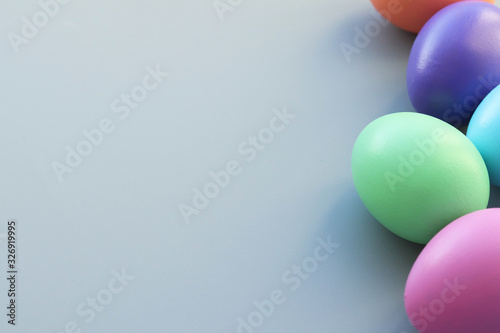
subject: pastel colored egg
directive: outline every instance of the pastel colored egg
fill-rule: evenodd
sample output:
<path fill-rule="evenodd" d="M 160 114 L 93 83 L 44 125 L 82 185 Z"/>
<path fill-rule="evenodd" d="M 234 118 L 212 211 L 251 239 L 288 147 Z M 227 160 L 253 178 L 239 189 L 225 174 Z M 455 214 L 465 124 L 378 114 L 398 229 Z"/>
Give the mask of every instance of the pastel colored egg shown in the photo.
<path fill-rule="evenodd" d="M 479 1 L 463 1 L 451 5 L 441 10 L 427 22 L 416 39 L 411 51 L 407 71 L 407 83 L 410 100 L 418 112 L 434 116 L 443 120 L 457 127 L 466 125 L 477 107 L 487 94 L 500 83 L 500 8 L 494 5 Z"/>
<path fill-rule="evenodd" d="M 411 322 L 420 332 L 431 333 L 489 333 L 500 332 L 500 209 L 495 208 L 474 212 L 458 219 L 440 231 L 423 250 L 411 269 L 405 288 L 405 308 Z"/>
<path fill-rule="evenodd" d="M 483 100 L 473 115 L 469 124 L 467 132 L 467 136 L 475 145 L 481 154 L 486 164 L 491 181 L 495 186 L 500 186 L 500 99 L 500 86 L 498 86 Z"/>
<path fill-rule="evenodd" d="M 490 187 L 488 173 L 483 159 L 471 141 L 462 133 L 451 125 L 433 117 L 417 113 L 406 112 L 386 115 L 371 122 L 361 133 L 357 139 L 352 152 L 352 171 L 354 184 L 361 199 L 373 216 L 388 229 L 401 237 L 414 242 L 425 244 L 442 228 L 459 217 L 474 211 L 486 208 L 489 199 Z"/>
<path fill-rule="evenodd" d="M 440 10 L 451 4 L 461 1 L 462 0 L 420 0 L 416 1 L 412 0 L 370 0 L 379 13 L 392 23 L 400 28 L 414 33 L 418 33 L 427 21 L 436 13 Z M 483 0 L 486 2 L 494 4 L 495 0 Z"/>

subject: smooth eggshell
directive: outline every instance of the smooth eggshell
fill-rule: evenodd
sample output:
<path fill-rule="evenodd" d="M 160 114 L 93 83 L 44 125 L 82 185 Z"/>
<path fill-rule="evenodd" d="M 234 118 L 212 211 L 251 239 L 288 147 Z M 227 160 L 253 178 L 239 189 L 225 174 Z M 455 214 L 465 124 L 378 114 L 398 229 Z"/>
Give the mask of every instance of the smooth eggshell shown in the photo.
<path fill-rule="evenodd" d="M 411 269 L 405 288 L 405 307 L 411 322 L 420 332 L 431 333 L 491 333 L 500 332 L 500 209 L 494 208 L 475 212 L 460 218 L 447 226 L 434 237 L 423 250 Z"/>
<path fill-rule="evenodd" d="M 479 1 L 463 1 L 451 5 L 441 10 L 427 22 L 416 39 L 411 51 L 407 71 L 407 83 L 410 100 L 417 111 L 437 117 L 457 127 L 466 125 L 470 118 L 482 99 L 494 88 L 500 83 L 500 8 L 494 5 Z"/>
<path fill-rule="evenodd" d="M 425 244 L 442 228 L 457 218 L 474 211 L 486 208 L 488 203 L 490 187 L 488 172 L 480 154 L 467 137 L 454 127 L 438 119 L 423 114 L 406 112 L 390 114 L 377 119 L 369 124 L 361 133 L 355 143 L 352 155 L 352 170 L 354 183 L 360 197 L 367 208 L 377 220 L 394 233 L 410 241 Z"/>
<path fill-rule="evenodd" d="M 485 162 L 488 169 L 491 181 L 495 186 L 500 186 L 500 99 L 500 86 L 492 91 L 481 103 L 473 115 L 469 124 L 467 132 L 467 136 L 475 145 L 481 154 Z"/>
<path fill-rule="evenodd" d="M 416 1 L 412 0 L 371 0 L 374 7 L 388 20 L 395 25 L 410 32 L 418 33 L 427 21 L 436 13 L 443 8 L 451 4 L 461 1 L 462 0 L 420 0 Z M 483 0 L 487 2 L 494 4 L 495 0 Z"/>

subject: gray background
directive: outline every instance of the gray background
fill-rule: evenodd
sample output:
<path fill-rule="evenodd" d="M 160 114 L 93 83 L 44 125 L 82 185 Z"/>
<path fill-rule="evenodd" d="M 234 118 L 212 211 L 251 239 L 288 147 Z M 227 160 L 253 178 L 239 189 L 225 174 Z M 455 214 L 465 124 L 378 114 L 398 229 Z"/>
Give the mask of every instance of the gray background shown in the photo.
<path fill-rule="evenodd" d="M 247 318 L 255 309 L 253 302 L 269 299 L 272 290 L 281 289 L 287 298 L 254 332 L 358 332 L 415 333 L 404 312 L 403 293 L 407 274 L 422 247 L 397 238 L 378 224 L 364 207 L 354 189 L 350 171 L 350 153 L 358 133 L 372 120 L 387 113 L 413 110 L 407 96 L 405 80 L 406 66 L 414 36 L 391 26 L 384 27 L 349 62 L 342 53 L 340 43 L 353 44 L 357 28 L 363 29 L 374 20 L 369 0 L 299 0 L 289 1 L 243 0 L 220 19 L 210 0 L 127 1 L 70 1 L 16 53 L 8 39 L 8 33 L 21 34 L 23 16 L 30 18 L 41 9 L 38 2 L 5 0 L 0 3 L 1 110 L 0 133 L 0 233 L 5 233 L 8 218 L 18 219 L 18 317 L 15 329 L 6 324 L 7 318 L 2 314 L 1 331 L 49 333 L 64 332 L 65 325 L 74 322 L 82 332 L 237 332 L 237 317 Z M 238 160 L 243 170 L 187 225 L 179 212 L 179 204 L 191 204 L 194 190 L 211 181 L 209 174 L 223 169 L 229 160 Z M 103 117 L 111 119 L 116 128 L 60 183 L 52 167 L 53 161 L 64 162 L 67 146 L 75 147 L 84 137 L 81 131 L 96 128 Z M 112 102 L 142 82 L 147 66 L 158 66 L 170 75 L 123 121 L 110 107 Z M 297 117 L 249 163 L 236 149 L 243 141 L 267 127 L 275 109 L 284 108 Z M 282 277 L 289 269 L 312 255 L 319 237 L 341 245 L 292 291 Z M 76 312 L 77 306 L 106 289 L 114 271 L 124 270 L 135 278 L 88 322 Z M 0 303 L 7 305 L 6 280 L 0 280 Z M 0 268 L 5 273 L 6 259 L 2 259 Z M 6 258 L 5 238 L 0 247 Z"/>

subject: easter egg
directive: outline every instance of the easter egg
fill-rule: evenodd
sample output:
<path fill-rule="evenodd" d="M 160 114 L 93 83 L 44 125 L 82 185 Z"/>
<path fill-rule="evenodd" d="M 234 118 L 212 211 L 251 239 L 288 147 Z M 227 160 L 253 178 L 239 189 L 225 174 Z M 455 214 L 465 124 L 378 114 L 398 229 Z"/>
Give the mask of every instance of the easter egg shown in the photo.
<path fill-rule="evenodd" d="M 417 1 L 411 0 L 371 0 L 373 5 L 382 16 L 395 25 L 410 32 L 418 33 L 424 25 L 435 13 L 449 5 L 462 0 L 421 0 Z M 487 2 L 494 4 L 494 0 L 484 0 Z"/>
<path fill-rule="evenodd" d="M 500 186 L 500 111 L 500 86 L 498 86 L 483 100 L 471 118 L 467 131 L 467 136 L 475 145 L 485 161 L 489 174 L 491 182 L 496 186 Z"/>
<path fill-rule="evenodd" d="M 354 184 L 361 199 L 367 208 L 376 219 L 392 232 L 408 240 L 418 243 L 425 244 L 442 228 L 459 217 L 474 211 L 486 208 L 489 200 L 490 185 L 487 169 L 481 156 L 470 140 L 456 128 L 434 117 L 417 113 L 404 112 L 386 115 L 371 122 L 359 135 L 353 148 L 351 164 Z"/>
<path fill-rule="evenodd" d="M 500 209 L 494 208 L 474 212 L 458 219 L 441 230 L 425 247 L 414 264 L 408 277 L 405 289 L 405 308 L 411 322 L 419 332 L 432 333 L 489 333 L 500 332 Z"/>
<path fill-rule="evenodd" d="M 451 5 L 443 9 L 433 16 L 425 25 L 417 37 L 411 51 L 407 71 L 407 83 L 410 100 L 418 112 L 434 116 L 443 120 L 457 127 L 466 125 L 479 104 L 491 90 L 495 88 L 500 82 L 500 8 L 494 5 L 479 1 L 463 1 Z"/>

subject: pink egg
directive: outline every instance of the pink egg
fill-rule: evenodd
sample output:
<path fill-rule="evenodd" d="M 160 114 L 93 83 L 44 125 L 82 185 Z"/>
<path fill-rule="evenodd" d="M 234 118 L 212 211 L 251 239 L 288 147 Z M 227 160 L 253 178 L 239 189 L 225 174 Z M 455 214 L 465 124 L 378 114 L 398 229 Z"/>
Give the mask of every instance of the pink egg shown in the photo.
<path fill-rule="evenodd" d="M 411 322 L 420 332 L 433 333 L 500 333 L 500 208 L 493 208 L 474 212 L 457 219 L 439 232 L 425 247 L 414 264 L 407 281 L 405 291 L 405 307 Z"/>

